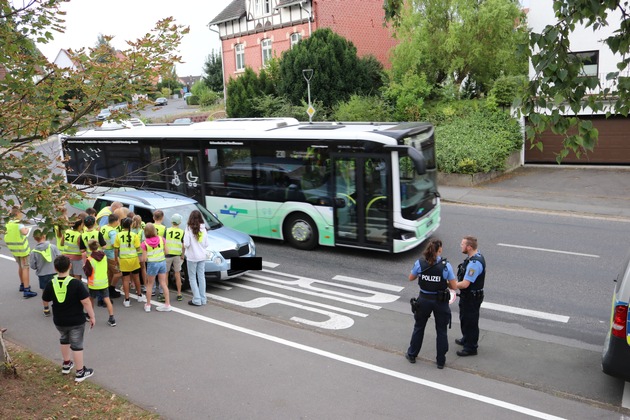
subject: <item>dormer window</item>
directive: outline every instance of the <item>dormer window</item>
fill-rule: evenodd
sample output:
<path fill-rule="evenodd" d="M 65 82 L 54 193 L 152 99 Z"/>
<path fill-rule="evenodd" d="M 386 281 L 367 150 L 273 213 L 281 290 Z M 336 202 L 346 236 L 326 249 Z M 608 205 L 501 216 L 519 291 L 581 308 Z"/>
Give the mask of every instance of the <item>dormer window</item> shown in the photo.
<path fill-rule="evenodd" d="M 257 17 L 265 16 L 266 15 L 270 15 L 272 12 L 272 7 L 271 0 L 253 0 L 254 5 L 253 10 L 254 15 Z"/>

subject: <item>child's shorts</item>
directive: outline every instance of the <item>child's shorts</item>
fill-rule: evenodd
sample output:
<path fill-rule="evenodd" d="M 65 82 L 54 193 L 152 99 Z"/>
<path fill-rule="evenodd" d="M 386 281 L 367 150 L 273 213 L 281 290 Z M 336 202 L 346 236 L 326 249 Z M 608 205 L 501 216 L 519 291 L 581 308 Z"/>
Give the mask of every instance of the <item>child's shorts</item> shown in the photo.
<path fill-rule="evenodd" d="M 148 277 L 149 276 L 156 276 L 159 274 L 166 274 L 166 261 L 162 261 L 158 262 L 147 262 L 147 266 L 146 268 Z"/>

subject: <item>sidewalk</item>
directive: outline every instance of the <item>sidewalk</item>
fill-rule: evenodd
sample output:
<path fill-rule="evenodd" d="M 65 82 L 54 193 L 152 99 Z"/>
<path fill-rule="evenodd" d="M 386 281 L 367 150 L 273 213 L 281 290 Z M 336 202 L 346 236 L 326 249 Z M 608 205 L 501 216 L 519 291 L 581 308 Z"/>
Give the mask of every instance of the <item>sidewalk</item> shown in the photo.
<path fill-rule="evenodd" d="M 557 165 L 536 165 L 521 167 L 489 182 L 472 187 L 458 187 L 446 185 L 437 185 L 444 202 L 548 211 L 617 218 L 630 220 L 630 167 L 592 167 Z"/>

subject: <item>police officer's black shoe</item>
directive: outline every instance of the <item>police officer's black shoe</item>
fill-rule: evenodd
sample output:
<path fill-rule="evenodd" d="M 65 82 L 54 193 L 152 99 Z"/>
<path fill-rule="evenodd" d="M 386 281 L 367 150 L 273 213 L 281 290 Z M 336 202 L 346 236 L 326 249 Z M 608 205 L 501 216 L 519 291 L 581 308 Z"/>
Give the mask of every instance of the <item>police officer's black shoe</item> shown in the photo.
<path fill-rule="evenodd" d="M 455 341 L 456 344 L 462 346 L 464 345 L 463 339 L 461 338 L 456 338 Z"/>
<path fill-rule="evenodd" d="M 440 369 L 444 369 L 444 364 L 437 364 L 437 368 Z"/>
<path fill-rule="evenodd" d="M 477 355 L 477 351 L 475 350 L 459 350 L 461 351 L 457 351 L 456 354 L 461 357 L 472 356 Z"/>
<path fill-rule="evenodd" d="M 405 353 L 405 356 L 408 361 L 413 364 L 416 363 L 416 357 L 414 357 L 410 355 L 407 353 Z"/>

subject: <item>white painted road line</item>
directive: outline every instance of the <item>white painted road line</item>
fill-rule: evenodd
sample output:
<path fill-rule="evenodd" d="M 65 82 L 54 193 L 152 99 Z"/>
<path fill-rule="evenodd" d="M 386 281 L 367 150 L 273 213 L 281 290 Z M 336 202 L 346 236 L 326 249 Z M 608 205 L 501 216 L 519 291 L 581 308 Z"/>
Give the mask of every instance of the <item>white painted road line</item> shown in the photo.
<path fill-rule="evenodd" d="M 263 260 L 262 262 L 262 266 L 265 267 L 271 268 L 275 268 L 280 265 L 279 264 L 266 261 Z"/>
<path fill-rule="evenodd" d="M 377 282 L 340 275 L 336 275 L 331 279 L 336 280 L 366 286 L 383 290 L 398 292 L 402 291 L 405 287 L 398 286 Z"/>
<path fill-rule="evenodd" d="M 5 260 L 15 261 L 15 258 L 7 256 L 0 254 L 0 258 L 7 259 Z"/>
<path fill-rule="evenodd" d="M 211 324 L 255 337 L 320 356 L 343 363 L 351 365 L 374 372 L 448 393 L 454 395 L 462 397 L 522 414 L 542 419 L 553 420 L 559 420 L 563 418 L 504 401 L 435 382 L 427 380 L 358 360 L 274 336 L 214 319 L 179 308 L 173 307 L 173 311 Z"/>
<path fill-rule="evenodd" d="M 594 258 L 600 258 L 599 255 L 580 253 L 566 251 L 549 249 L 533 247 L 517 245 L 509 244 L 499 243 L 496 245 L 500 246 L 532 250 L 548 252 L 565 254 L 570 255 L 580 256 Z"/>
<path fill-rule="evenodd" d="M 547 320 L 565 323 L 568 323 L 570 317 L 566 316 L 543 312 L 532 310 L 509 306 L 487 302 L 482 302 L 482 308 L 526 316 Z"/>

